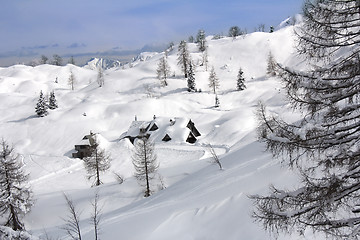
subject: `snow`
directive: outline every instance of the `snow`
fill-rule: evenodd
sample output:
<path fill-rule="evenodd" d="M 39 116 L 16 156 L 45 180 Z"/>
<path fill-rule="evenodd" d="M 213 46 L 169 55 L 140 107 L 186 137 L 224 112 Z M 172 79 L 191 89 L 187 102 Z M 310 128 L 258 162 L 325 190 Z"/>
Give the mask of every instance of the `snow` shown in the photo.
<path fill-rule="evenodd" d="M 269 52 L 281 63 L 292 66 L 301 64 L 301 60 L 294 54 L 293 26 L 289 26 L 272 33 L 253 33 L 236 39 L 226 38 L 211 40 L 211 36 L 207 37 L 209 65 L 214 67 L 220 82 L 220 108 L 214 108 L 215 97 L 208 86 L 208 73 L 203 66 L 196 66 L 196 86 L 202 92 L 190 93 L 186 90 L 187 83 L 177 63 L 177 50 L 168 53 L 168 62 L 175 76 L 168 79 L 168 86 L 162 88 L 156 76 L 157 63 L 164 53 L 143 53 L 129 66 L 122 68 L 111 68 L 104 71 L 105 85 L 100 88 L 96 82 L 97 70 L 86 67 L 81 68 L 70 64 L 61 67 L 49 65 L 33 67 L 18 65 L 0 69 L 0 136 L 12 143 L 26 165 L 26 169 L 30 174 L 30 181 L 36 200 L 32 212 L 25 217 L 25 226 L 35 236 L 44 238 L 45 232 L 52 238 L 67 239 L 65 231 L 61 229 L 64 224 L 63 218 L 67 216 L 67 207 L 63 195 L 64 191 L 73 200 L 77 209 L 82 212 L 80 219 L 84 239 L 93 239 L 93 231 L 89 219 L 92 209 L 90 203 L 98 190 L 102 207 L 101 239 L 114 239 L 114 235 L 128 240 L 135 239 L 271 239 L 270 235 L 251 219 L 252 203 L 248 196 L 252 194 L 267 194 L 270 183 L 280 187 L 296 184 L 297 178 L 292 172 L 282 168 L 279 162 L 266 152 L 263 144 L 257 141 L 255 111 L 259 100 L 265 103 L 270 111 L 289 114 L 279 82 L 275 79 L 266 77 L 266 62 Z M 129 129 L 136 115 L 140 121 L 151 121 L 154 115 L 167 119 L 192 119 L 201 135 L 194 145 L 182 141 L 156 142 L 155 148 L 160 165 L 159 172 L 167 189 L 154 186 L 156 190 L 150 198 L 143 198 L 143 190 L 133 176 L 134 169 L 131 160 L 133 145 L 126 139 L 121 140 L 120 136 Z M 112 155 L 111 170 L 101 176 L 104 185 L 92 188 L 81 160 L 71 158 L 74 147 L 91 131 L 100 135 L 102 147 Z M 47 95 L 54 89 L 59 108 L 50 111 L 47 117 L 37 118 L 34 108 L 41 90 Z M 207 147 L 209 142 L 219 156 L 224 170 L 220 170 L 213 164 Z M 240 66 L 244 72 L 246 91 L 236 91 L 236 77 Z M 202 57 L 195 44 L 188 44 L 192 59 L 198 63 Z M 76 80 L 74 92 L 68 84 L 70 72 L 74 74 Z M 119 185 L 114 176 L 114 172 L 121 175 L 125 181 Z M 295 236 L 285 236 L 279 239 L 305 239 Z M 310 234 L 308 239 L 320 239 Z"/>

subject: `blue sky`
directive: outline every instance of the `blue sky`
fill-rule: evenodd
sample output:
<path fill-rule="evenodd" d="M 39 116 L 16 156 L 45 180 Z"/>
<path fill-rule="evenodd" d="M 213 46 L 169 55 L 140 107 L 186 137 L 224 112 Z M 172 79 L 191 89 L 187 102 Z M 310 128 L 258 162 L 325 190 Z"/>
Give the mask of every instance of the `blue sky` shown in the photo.
<path fill-rule="evenodd" d="M 227 33 L 230 27 L 236 25 L 251 32 L 260 24 L 265 24 L 267 29 L 272 25 L 276 26 L 283 20 L 288 17 L 301 12 L 302 0 L 254 0 L 250 1 L 234 0 L 134 0 L 38 0 L 0 0 L 0 34 L 1 38 L 0 51 L 0 67 L 3 60 L 10 57 L 14 59 L 23 57 L 34 58 L 42 54 L 52 54 L 56 53 L 61 55 L 78 54 L 116 50 L 121 50 L 141 48 L 146 44 L 158 44 L 172 41 L 176 42 L 182 39 L 187 39 L 189 35 L 195 35 L 199 29 L 204 29 L 207 34 Z"/>

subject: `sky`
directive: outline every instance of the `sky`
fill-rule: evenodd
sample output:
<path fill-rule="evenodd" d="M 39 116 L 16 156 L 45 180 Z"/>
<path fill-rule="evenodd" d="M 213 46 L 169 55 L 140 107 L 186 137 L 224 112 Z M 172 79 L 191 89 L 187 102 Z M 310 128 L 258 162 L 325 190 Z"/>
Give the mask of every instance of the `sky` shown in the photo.
<path fill-rule="evenodd" d="M 271 26 L 276 26 L 285 19 L 301 12 L 303 0 L 254 0 L 248 1 L 236 0 L 130 0 L 44 0 L 0 0 L 0 66 L 8 65 L 26 59 L 34 59 L 46 54 L 49 58 L 54 54 L 62 56 L 85 56 L 129 50 L 140 49 L 145 45 L 154 46 L 186 39 L 191 35 L 195 35 L 199 29 L 204 29 L 207 35 L 216 34 L 227 34 L 230 26 L 237 26 L 250 32 L 261 24 L 265 24 L 267 30 Z"/>

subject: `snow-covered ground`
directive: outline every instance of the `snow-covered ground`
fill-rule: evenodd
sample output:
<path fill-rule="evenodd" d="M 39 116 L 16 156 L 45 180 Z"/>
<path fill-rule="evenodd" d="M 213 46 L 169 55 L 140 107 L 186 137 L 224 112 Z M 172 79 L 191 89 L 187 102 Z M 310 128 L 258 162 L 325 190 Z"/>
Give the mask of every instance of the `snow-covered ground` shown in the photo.
<path fill-rule="evenodd" d="M 144 53 L 129 66 L 114 68 L 105 71 L 105 85 L 100 88 L 96 81 L 98 71 L 69 65 L 61 67 L 46 65 L 34 67 L 18 65 L 0 69 L 0 136 L 12 143 L 26 165 L 36 202 L 31 212 L 25 218 L 26 228 L 36 236 L 42 237 L 46 234 L 52 238 L 67 239 L 66 233 L 62 228 L 68 212 L 63 193 L 67 194 L 73 201 L 80 212 L 83 239 L 94 239 L 92 226 L 89 220 L 92 210 L 91 203 L 95 192 L 99 192 L 102 207 L 101 239 L 215 239 L 269 239 L 274 238 L 251 219 L 252 203 L 248 196 L 252 194 L 266 194 L 271 183 L 281 187 L 296 184 L 296 176 L 265 151 L 264 144 L 257 142 L 255 110 L 260 99 L 268 106 L 270 111 L 290 115 L 279 82 L 275 79 L 266 77 L 266 65 L 269 52 L 281 63 L 292 66 L 300 62 L 294 52 L 293 27 L 287 27 L 272 33 L 253 33 L 236 39 L 228 38 L 217 40 L 207 37 L 209 65 L 214 67 L 220 82 L 219 96 L 220 108 L 214 108 L 215 97 L 208 87 L 209 72 L 202 66 L 196 66 L 196 86 L 201 92 L 189 93 L 186 88 L 187 84 L 177 63 L 177 47 L 168 54 L 168 62 L 175 76 L 168 79 L 168 87 L 161 87 L 156 77 L 157 63 L 164 53 Z M 195 144 L 173 141 L 165 142 L 157 141 L 155 146 L 160 165 L 159 172 L 167 189 L 157 191 L 149 198 L 143 198 L 143 190 L 133 176 L 134 169 L 131 160 L 133 145 L 126 139 L 120 140 L 120 136 L 127 131 L 135 116 L 140 121 L 151 121 L 154 115 L 169 118 L 191 118 L 202 135 Z M 90 131 L 101 134 L 103 146 L 113 159 L 111 169 L 101 177 L 105 185 L 92 189 L 81 159 L 70 158 L 75 146 Z M 59 106 L 45 117 L 37 118 L 34 108 L 41 90 L 46 94 L 54 90 Z M 235 91 L 237 74 L 240 66 L 244 72 L 247 89 L 241 92 Z M 224 169 L 220 170 L 212 161 L 207 146 L 210 142 L 220 158 Z M 192 59 L 196 64 L 202 60 L 195 44 L 188 44 Z M 71 91 L 67 81 L 71 71 L 76 79 L 75 90 Z M 124 183 L 119 184 L 114 176 L 114 172 L 124 177 Z M 285 236 L 280 239 L 305 239 L 297 236 Z M 306 239 L 320 239 L 311 235 Z"/>

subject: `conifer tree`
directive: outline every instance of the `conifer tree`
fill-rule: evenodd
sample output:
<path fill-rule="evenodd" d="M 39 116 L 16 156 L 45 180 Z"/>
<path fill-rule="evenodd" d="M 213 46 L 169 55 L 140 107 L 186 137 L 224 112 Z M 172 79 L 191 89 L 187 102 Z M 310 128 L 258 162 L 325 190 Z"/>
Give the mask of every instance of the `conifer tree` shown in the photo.
<path fill-rule="evenodd" d="M 189 92 L 194 91 L 196 90 L 195 77 L 194 69 L 192 68 L 194 68 L 192 62 L 189 62 L 189 66 L 187 76 L 188 76 L 187 80 L 187 84 L 188 90 Z"/>
<path fill-rule="evenodd" d="M 74 86 L 76 82 L 76 79 L 72 71 L 71 70 L 70 75 L 68 79 L 68 85 L 70 85 L 72 91 L 73 89 L 74 91 Z"/>
<path fill-rule="evenodd" d="M 268 54 L 267 65 L 267 72 L 266 72 L 269 77 L 273 77 L 276 76 L 276 72 L 275 69 L 277 68 L 275 59 L 274 58 L 271 52 Z"/>
<path fill-rule="evenodd" d="M 218 89 L 220 85 L 219 80 L 216 75 L 216 73 L 214 69 L 214 68 L 213 66 L 210 72 L 209 79 L 209 85 L 210 89 L 212 89 L 214 94 L 216 94 L 216 90 Z"/>
<path fill-rule="evenodd" d="M 104 86 L 105 81 L 104 76 L 103 70 L 101 66 L 98 68 L 97 82 L 99 86 L 100 87 Z"/>
<path fill-rule="evenodd" d="M 229 33 L 228 36 L 233 38 L 234 39 L 241 34 L 240 28 L 237 26 L 233 26 L 229 29 Z"/>
<path fill-rule="evenodd" d="M 203 30 L 199 30 L 196 38 L 196 42 L 198 46 L 199 50 L 200 51 L 202 52 L 206 50 L 206 38 L 205 31 Z"/>
<path fill-rule="evenodd" d="M 40 95 L 37 103 L 35 109 L 35 111 L 39 117 L 43 117 L 47 115 L 48 113 L 47 109 L 48 109 L 47 103 L 42 91 L 40 91 Z"/>
<path fill-rule="evenodd" d="M 73 56 L 71 56 L 68 63 L 74 65 L 75 65 L 75 61 Z"/>
<path fill-rule="evenodd" d="M 54 91 L 50 92 L 50 94 L 48 108 L 52 110 L 53 110 L 59 107 L 58 106 L 55 95 L 55 92 Z"/>
<path fill-rule="evenodd" d="M 157 72 L 157 76 L 161 83 L 161 87 L 162 85 L 163 87 L 168 85 L 167 80 L 171 72 L 170 66 L 169 66 L 165 57 L 162 57 L 159 62 L 158 65 Z"/>
<path fill-rule="evenodd" d="M 54 54 L 53 57 L 53 65 L 60 66 L 62 65 L 62 59 L 58 54 Z"/>
<path fill-rule="evenodd" d="M 29 212 L 33 204 L 32 191 L 27 185 L 28 175 L 23 172 L 23 165 L 18 156 L 14 151 L 14 148 L 9 146 L 3 138 L 0 143 L 0 212 L 2 219 L 6 221 L 4 225 L 10 227 L 14 230 L 26 230 L 21 219 L 23 218 L 25 214 Z"/>
<path fill-rule="evenodd" d="M 145 137 L 136 140 L 135 149 L 132 156 L 133 164 L 135 169 L 135 173 L 134 175 L 140 184 L 145 185 L 145 190 L 144 197 L 149 197 L 151 194 L 150 181 L 155 178 L 155 174 L 159 166 L 157 162 L 157 157 L 155 151 L 154 143 Z"/>
<path fill-rule="evenodd" d="M 243 72 L 241 68 L 240 67 L 237 77 L 237 89 L 238 91 L 242 91 L 242 90 L 246 89 L 245 82 L 244 84 L 245 80 L 243 76 Z"/>
<path fill-rule="evenodd" d="M 300 184 L 292 189 L 281 189 L 274 186 L 269 189 L 271 193 L 267 196 L 252 195 L 256 208 L 253 215 L 255 219 L 263 224 L 264 228 L 276 232 L 283 231 L 287 233 L 298 232 L 303 232 L 307 229 L 323 233 L 335 239 L 360 239 L 360 233 L 360 113 L 360 70 L 359 66 L 360 54 L 360 37 L 358 31 L 360 23 L 359 12 L 360 5 L 358 0 L 341 1 L 335 0 L 306 0 L 303 10 L 303 22 L 296 30 L 299 44 L 297 48 L 300 54 L 308 63 L 306 69 L 292 69 L 279 64 L 275 64 L 274 70 L 283 83 L 287 96 L 294 111 L 298 111 L 302 118 L 295 122 L 289 122 L 276 116 L 269 116 L 264 106 L 259 106 L 259 118 L 261 122 L 259 129 L 259 138 L 266 143 L 267 147 L 275 156 L 283 157 L 284 163 L 290 166 L 299 173 Z"/>
<path fill-rule="evenodd" d="M 100 174 L 107 171 L 110 168 L 111 164 L 111 160 L 110 155 L 106 154 L 105 150 L 100 148 L 100 147 L 97 139 L 95 135 L 94 138 L 93 136 L 94 142 L 91 147 L 91 154 L 89 157 L 85 157 L 84 159 L 84 163 L 86 170 L 88 174 L 88 178 L 89 180 L 93 178 L 95 179 L 93 186 L 98 186 L 102 184 L 102 182 L 100 179 Z"/>
<path fill-rule="evenodd" d="M 188 50 L 186 40 L 185 42 L 184 40 L 180 42 L 178 49 L 178 65 L 180 65 L 182 70 L 184 74 L 184 77 L 187 78 L 188 67 L 188 63 L 192 60 L 190 60 L 190 55 Z"/>

